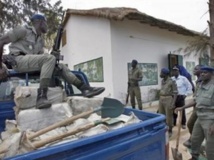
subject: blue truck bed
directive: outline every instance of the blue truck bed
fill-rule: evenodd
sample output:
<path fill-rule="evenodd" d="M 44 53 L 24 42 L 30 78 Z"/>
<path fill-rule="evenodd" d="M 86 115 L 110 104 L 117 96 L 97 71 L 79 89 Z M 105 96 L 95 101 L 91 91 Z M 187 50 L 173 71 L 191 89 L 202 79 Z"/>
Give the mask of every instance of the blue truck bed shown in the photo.
<path fill-rule="evenodd" d="M 76 159 L 81 160 L 141 160 L 166 160 L 165 132 L 166 131 L 165 118 L 164 116 L 157 114 L 142 111 L 134 110 L 126 108 L 124 114 L 128 115 L 132 110 L 143 122 L 135 124 L 112 131 L 108 131 L 108 132 L 74 141 L 38 150 L 24 154 L 9 158 L 7 159 L 18 160 L 32 160 L 36 159 L 47 160 L 72 160 Z"/>
<path fill-rule="evenodd" d="M 165 137 L 166 129 L 165 118 L 163 115 L 141 111 L 128 108 L 125 108 L 124 114 L 128 115 L 133 111 L 137 117 L 142 120 L 142 122 L 135 124 L 130 125 L 122 128 L 86 138 L 62 144 L 41 149 L 27 153 L 8 158 L 6 159 L 19 160 L 85 160 L 167 160 L 166 152 L 166 135 Z M 0 132 L 4 131 L 5 125 L 5 119 L 15 119 L 13 107 L 15 106 L 12 98 L 14 97 L 8 92 L 6 94 L 7 83 L 0 85 Z M 75 73 L 73 74 L 79 74 L 79 77 L 83 79 L 88 84 L 87 78 L 79 72 Z M 28 83 L 28 75 L 23 78 Z M 71 89 L 68 93 L 72 93 Z M 19 75 L 18 78 L 23 77 Z M 17 76 L 15 72 L 14 76 Z"/>

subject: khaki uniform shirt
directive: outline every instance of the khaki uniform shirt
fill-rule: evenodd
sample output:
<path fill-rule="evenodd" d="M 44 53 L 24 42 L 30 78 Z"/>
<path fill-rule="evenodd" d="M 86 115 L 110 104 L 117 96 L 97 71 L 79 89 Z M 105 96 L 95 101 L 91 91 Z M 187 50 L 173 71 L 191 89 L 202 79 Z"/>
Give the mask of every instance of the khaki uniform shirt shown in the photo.
<path fill-rule="evenodd" d="M 169 76 L 166 80 L 165 82 L 163 78 L 161 82 L 160 96 L 170 96 L 174 95 L 178 93 L 176 82 L 174 81 L 173 81 Z"/>
<path fill-rule="evenodd" d="M 38 35 L 37 34 L 34 27 L 30 26 L 19 26 L 15 28 L 7 33 L 7 34 L 12 42 L 11 43 L 9 47 L 10 53 L 11 54 L 15 55 L 19 55 L 21 51 L 22 54 L 41 54 L 43 53 L 44 41 L 42 37 Z"/>
<path fill-rule="evenodd" d="M 135 69 L 131 69 L 131 71 L 129 73 L 129 82 L 131 87 L 138 86 L 138 81 L 136 80 L 130 79 L 132 78 L 136 78 L 134 79 L 138 78 L 142 78 L 143 76 L 141 69 L 140 70 L 137 66 Z"/>
<path fill-rule="evenodd" d="M 197 116 L 202 119 L 214 119 L 214 81 L 212 78 L 209 83 L 205 84 L 201 83 L 198 87 L 195 99 L 196 101 L 196 108 Z"/>

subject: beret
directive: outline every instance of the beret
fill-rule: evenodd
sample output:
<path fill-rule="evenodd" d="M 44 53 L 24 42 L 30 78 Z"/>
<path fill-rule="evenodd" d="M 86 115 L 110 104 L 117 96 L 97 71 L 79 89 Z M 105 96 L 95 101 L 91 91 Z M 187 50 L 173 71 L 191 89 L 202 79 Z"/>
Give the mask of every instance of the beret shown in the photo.
<path fill-rule="evenodd" d="M 132 59 L 132 63 L 138 64 L 138 61 L 134 59 L 133 61 Z"/>
<path fill-rule="evenodd" d="M 201 67 L 200 70 L 202 71 L 206 71 L 213 72 L 214 70 L 214 68 L 213 67 L 205 66 L 203 67 Z"/>
<path fill-rule="evenodd" d="M 169 74 L 170 72 L 168 68 L 163 68 L 162 67 L 161 72 L 165 74 Z"/>
<path fill-rule="evenodd" d="M 31 21 L 36 19 L 45 20 L 46 21 L 47 20 L 45 16 L 41 14 L 35 14 L 31 17 Z"/>

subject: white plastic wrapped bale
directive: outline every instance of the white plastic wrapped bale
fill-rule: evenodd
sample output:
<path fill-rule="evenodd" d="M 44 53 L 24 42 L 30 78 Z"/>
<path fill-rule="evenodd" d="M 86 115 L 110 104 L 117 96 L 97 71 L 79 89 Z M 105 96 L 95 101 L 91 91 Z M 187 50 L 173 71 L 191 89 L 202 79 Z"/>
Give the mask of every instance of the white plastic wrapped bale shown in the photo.
<path fill-rule="evenodd" d="M 67 101 L 71 108 L 73 113 L 73 115 L 77 115 L 83 112 L 89 111 L 90 109 L 95 108 L 99 106 L 101 106 L 102 102 L 103 102 L 103 98 L 101 97 L 86 98 L 84 97 L 72 96 L 74 97 L 67 97 Z"/>
<path fill-rule="evenodd" d="M 53 104 L 50 108 L 44 109 L 35 109 L 21 110 L 17 116 L 17 124 L 21 131 L 24 131 L 28 129 L 28 130 L 37 131 L 44 128 L 49 126 L 55 123 L 66 119 L 72 116 L 72 112 L 69 105 L 65 102 L 66 103 Z"/>
<path fill-rule="evenodd" d="M 14 134 L 14 133 L 19 132 L 18 128 L 17 127 L 17 122 L 14 120 L 6 120 L 5 123 L 5 131 L 1 132 L 1 136 L 2 140 L 4 140 L 8 138 Z"/>
<path fill-rule="evenodd" d="M 17 86 L 19 87 L 16 87 L 14 99 L 16 106 L 20 109 L 27 109 L 32 108 L 36 106 L 37 92 L 38 87 L 21 86 Z M 52 103 L 52 104 L 61 103 L 64 101 L 66 93 L 62 90 L 63 89 L 59 87 L 55 87 L 53 88 L 49 87 L 48 90 L 47 96 L 48 98 Z"/>

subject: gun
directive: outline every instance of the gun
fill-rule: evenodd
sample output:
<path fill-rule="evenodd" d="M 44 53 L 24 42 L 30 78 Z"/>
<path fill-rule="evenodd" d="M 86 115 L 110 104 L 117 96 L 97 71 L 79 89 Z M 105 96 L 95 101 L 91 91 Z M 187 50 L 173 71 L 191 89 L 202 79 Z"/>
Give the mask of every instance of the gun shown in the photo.
<path fill-rule="evenodd" d="M 60 24 L 58 28 L 57 34 L 54 42 L 53 48 L 51 54 L 52 54 L 56 57 L 57 63 L 58 65 L 59 61 L 59 60 L 63 60 L 63 57 L 64 56 L 60 55 L 60 50 L 59 50 L 61 42 L 61 40 L 63 32 L 63 21 L 65 12 L 63 12 L 62 19 Z"/>

